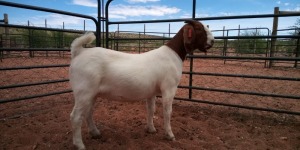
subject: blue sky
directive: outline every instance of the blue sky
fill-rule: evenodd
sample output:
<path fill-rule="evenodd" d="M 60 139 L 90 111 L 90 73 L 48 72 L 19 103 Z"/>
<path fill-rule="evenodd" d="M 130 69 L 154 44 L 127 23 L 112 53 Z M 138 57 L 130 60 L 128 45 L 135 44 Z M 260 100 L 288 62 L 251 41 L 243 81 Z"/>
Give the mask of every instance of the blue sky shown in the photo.
<path fill-rule="evenodd" d="M 170 19 L 183 18 L 190 18 L 192 11 L 192 0 L 114 0 L 110 6 L 110 20 L 115 21 L 140 20 Z M 280 7 L 280 11 L 300 11 L 300 0 L 197 0 L 196 17 L 227 16 L 236 15 L 273 14 L 274 7 Z M 28 10 L 17 8 L 2 6 L 0 6 L 0 14 L 7 13 L 9 16 L 9 24 L 27 25 L 28 20 L 32 26 L 45 26 L 45 19 L 47 19 L 47 27 L 62 28 L 63 21 L 65 24 L 65 28 L 74 29 L 83 29 L 83 19 L 79 18 Z M 24 4 L 44 7 L 72 12 L 79 13 L 96 17 L 97 11 L 96 5 L 97 0 L 15 0 L 7 0 L 7 1 Z M 271 29 L 272 25 L 272 18 L 266 18 L 262 19 L 252 19 L 230 20 L 206 21 L 204 23 L 209 25 L 212 30 L 218 30 L 224 27 L 228 29 L 232 28 L 236 28 L 240 25 L 241 28 L 266 27 Z M 296 19 L 300 17 L 287 17 L 279 19 L 279 28 L 287 28 L 295 24 Z M 168 23 L 162 24 L 146 24 L 146 31 L 168 31 Z M 129 30 L 142 31 L 144 26 L 141 23 L 136 25 L 124 25 L 120 26 L 120 30 Z M 171 31 L 176 32 L 181 27 L 183 23 L 171 23 Z M 86 20 L 86 30 L 95 30 L 93 22 Z M 110 26 L 111 31 L 116 30 L 116 26 Z"/>

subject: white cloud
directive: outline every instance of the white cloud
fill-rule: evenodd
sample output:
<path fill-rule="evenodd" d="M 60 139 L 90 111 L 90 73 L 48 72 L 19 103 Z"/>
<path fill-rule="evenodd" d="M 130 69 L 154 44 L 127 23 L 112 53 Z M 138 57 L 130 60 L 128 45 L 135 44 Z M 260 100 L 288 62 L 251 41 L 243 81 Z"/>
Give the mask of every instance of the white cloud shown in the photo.
<path fill-rule="evenodd" d="M 161 0 L 126 0 L 127 2 L 132 3 L 142 3 L 153 2 L 157 2 Z"/>
<path fill-rule="evenodd" d="M 281 4 L 281 1 L 278 1 L 275 3 L 280 4 Z"/>
<path fill-rule="evenodd" d="M 162 16 L 174 14 L 180 12 L 180 9 L 175 7 L 161 6 L 142 6 L 128 5 L 124 5 L 120 4 L 118 5 L 114 5 L 110 7 L 109 12 L 110 17 L 112 16 L 116 16 L 119 18 L 127 19 L 126 18 L 126 17 L 130 17 L 147 16 Z"/>
<path fill-rule="evenodd" d="M 122 15 L 113 14 L 109 14 L 109 18 L 118 19 L 126 19 L 126 16 Z"/>
<path fill-rule="evenodd" d="M 234 13 L 226 12 L 219 12 L 219 15 L 222 16 L 232 16 L 233 14 Z"/>
<path fill-rule="evenodd" d="M 96 0 L 92 1 L 94 0 L 73 0 L 73 4 L 78 5 L 90 7 L 97 7 L 98 6 L 96 2 Z"/>
<path fill-rule="evenodd" d="M 285 6 L 288 6 L 290 4 L 288 3 L 284 3 Z"/>

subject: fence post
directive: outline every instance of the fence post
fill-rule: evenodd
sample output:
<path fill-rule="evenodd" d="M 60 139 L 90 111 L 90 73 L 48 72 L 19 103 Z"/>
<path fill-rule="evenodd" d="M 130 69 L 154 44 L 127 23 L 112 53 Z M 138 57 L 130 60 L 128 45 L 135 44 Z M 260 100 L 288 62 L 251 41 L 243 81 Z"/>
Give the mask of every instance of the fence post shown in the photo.
<path fill-rule="evenodd" d="M 10 45 L 9 31 L 9 28 L 7 27 L 5 27 L 5 32 L 4 30 L 5 34 L 5 37 L 3 41 L 5 41 L 4 47 L 10 47 L 11 43 Z M 4 14 L 4 23 L 7 24 L 8 24 L 8 14 Z M 7 54 L 10 55 L 10 51 L 8 51 Z"/>
<path fill-rule="evenodd" d="M 273 19 L 273 23 L 272 36 L 277 36 L 278 24 L 278 17 L 274 17 Z M 274 54 L 276 50 L 276 40 L 278 39 L 274 38 L 271 38 L 271 46 L 270 53 L 270 57 L 274 57 Z M 274 10 L 274 15 L 278 15 L 279 13 L 279 7 L 275 7 Z M 274 60 L 270 60 L 269 64 L 269 68 L 271 68 L 272 67 L 274 62 L 272 61 Z"/>
<path fill-rule="evenodd" d="M 8 14 L 5 13 L 4 16 L 4 24 L 8 24 Z M 9 28 L 7 27 L 5 27 L 5 35 L 8 36 L 9 32 Z"/>
<path fill-rule="evenodd" d="M 48 40 L 47 41 L 47 43 L 51 43 L 49 42 L 51 41 L 48 41 L 50 39 L 47 39 L 47 33 L 46 29 L 45 31 L 45 35 L 46 37 L 44 38 Z M 45 28 L 47 28 L 47 19 L 45 19 Z M 48 51 L 46 51 L 46 57 L 48 57 Z M 48 47 L 50 46 L 47 44 L 47 48 Z"/>
<path fill-rule="evenodd" d="M 1 34 L 0 37 L 0 47 L 2 48 L 4 44 L 5 39 L 7 39 L 7 37 L 9 33 L 9 28 L 7 27 L 6 26 L 4 30 L 5 33 L 4 34 L 5 38 L 3 38 Z M 4 21 L 3 19 L 4 24 L 8 24 L 8 14 L 5 13 L 4 16 Z M 0 58 L 2 63 L 2 59 L 4 55 L 4 52 L 2 51 L 0 51 Z"/>

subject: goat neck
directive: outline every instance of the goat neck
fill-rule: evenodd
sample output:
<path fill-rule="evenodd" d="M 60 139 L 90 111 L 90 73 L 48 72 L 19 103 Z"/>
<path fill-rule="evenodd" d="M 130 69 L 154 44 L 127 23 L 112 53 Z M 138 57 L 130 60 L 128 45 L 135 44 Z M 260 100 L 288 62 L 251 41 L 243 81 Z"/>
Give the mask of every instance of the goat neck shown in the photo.
<path fill-rule="evenodd" d="M 168 42 L 166 43 L 166 47 L 167 46 L 176 52 L 178 55 L 182 60 L 183 62 L 185 58 L 187 54 L 187 53 L 185 49 L 183 38 L 184 38 L 183 35 L 183 28 L 181 28 L 177 34 Z"/>

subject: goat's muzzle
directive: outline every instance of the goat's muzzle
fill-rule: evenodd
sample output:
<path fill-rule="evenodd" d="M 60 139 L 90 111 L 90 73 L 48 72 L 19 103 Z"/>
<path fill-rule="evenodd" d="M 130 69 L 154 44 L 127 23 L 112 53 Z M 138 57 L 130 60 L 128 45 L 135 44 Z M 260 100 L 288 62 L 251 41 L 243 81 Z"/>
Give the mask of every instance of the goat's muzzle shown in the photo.
<path fill-rule="evenodd" d="M 205 47 L 206 50 L 211 49 L 209 48 L 213 47 L 214 43 L 214 40 L 211 40 L 209 45 L 208 43 Z"/>

